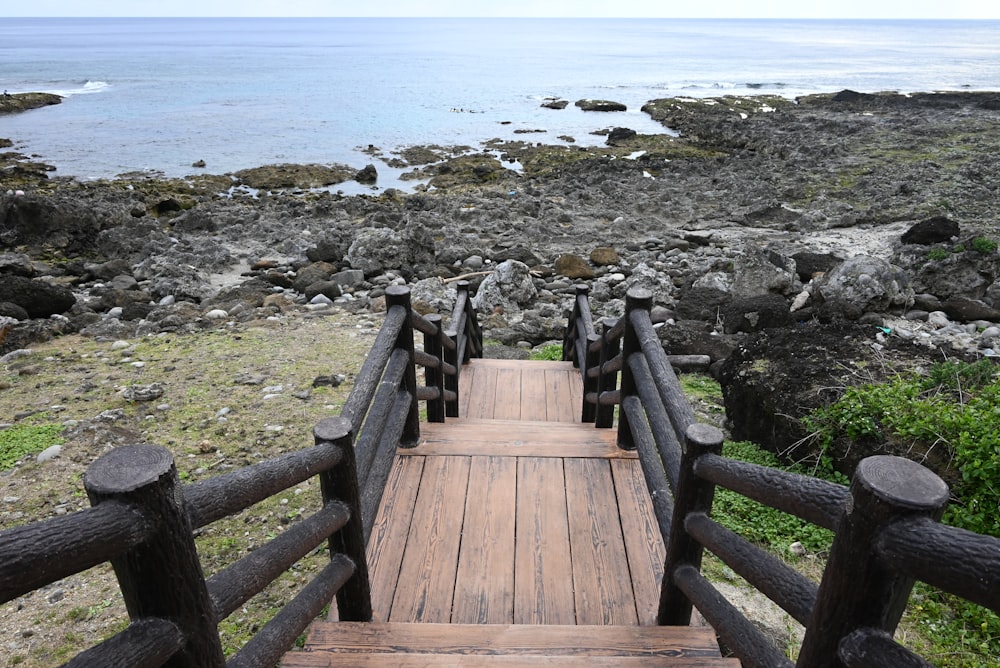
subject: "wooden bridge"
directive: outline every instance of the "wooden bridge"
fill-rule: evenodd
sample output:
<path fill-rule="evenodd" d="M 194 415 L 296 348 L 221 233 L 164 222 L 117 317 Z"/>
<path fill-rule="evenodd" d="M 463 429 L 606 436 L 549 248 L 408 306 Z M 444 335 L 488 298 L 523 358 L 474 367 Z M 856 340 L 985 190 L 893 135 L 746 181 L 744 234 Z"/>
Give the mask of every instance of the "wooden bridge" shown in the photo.
<path fill-rule="evenodd" d="M 616 446 L 614 433 L 580 422 L 582 378 L 570 362 L 514 361 L 474 359 L 461 372 L 459 419 L 423 425 L 420 445 L 398 451 L 368 546 L 374 624 L 314 623 L 303 652 L 288 653 L 281 665 L 287 668 L 351 665 L 365 666 L 568 665 L 738 666 L 736 659 L 722 659 L 711 628 L 655 626 L 664 551 L 637 456 Z"/>
<path fill-rule="evenodd" d="M 939 524 L 949 489 L 937 476 L 915 463 L 891 456 L 863 459 L 849 487 L 721 457 L 722 433 L 696 423 L 650 320 L 651 294 L 632 290 L 622 319 L 594 325 L 584 287 L 579 288 L 564 344 L 564 362 L 515 362 L 479 359 L 483 340 L 464 283 L 446 329 L 440 317 L 414 314 L 406 288 L 389 287 L 386 319 L 340 416 L 316 424 L 314 446 L 206 480 L 181 486 L 170 451 L 150 444 L 118 447 L 91 464 L 83 480 L 93 508 L 0 532 L 0 604 L 108 560 L 113 564 L 131 621 L 125 630 L 69 660 L 68 668 L 248 667 L 558 665 L 780 668 L 887 668 L 932 666 L 892 638 L 916 579 L 1000 613 L 1000 540 Z M 780 560 L 710 519 L 716 485 L 836 532 L 821 583 L 811 582 Z M 202 571 L 193 532 L 315 476 L 320 480 L 322 508 L 207 579 Z M 803 625 L 805 637 L 795 664 L 699 572 L 706 548 Z M 217 626 L 302 557 L 325 546 L 330 562 L 250 640 L 226 659 Z M 694 607 L 712 626 L 690 626 Z M 721 658 L 717 635 L 736 658 Z M 307 629 L 305 649 L 289 651 Z"/>

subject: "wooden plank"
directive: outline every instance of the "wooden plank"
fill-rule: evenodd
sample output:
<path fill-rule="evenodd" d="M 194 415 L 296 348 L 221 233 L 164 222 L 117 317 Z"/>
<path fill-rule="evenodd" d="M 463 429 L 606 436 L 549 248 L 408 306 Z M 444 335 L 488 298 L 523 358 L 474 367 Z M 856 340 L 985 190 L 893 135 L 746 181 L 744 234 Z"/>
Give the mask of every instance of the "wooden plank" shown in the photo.
<path fill-rule="evenodd" d="M 461 414 L 462 417 L 468 417 L 484 419 L 492 419 L 495 413 L 497 377 L 498 369 L 489 366 L 481 367 L 477 366 L 472 377 L 468 393 L 466 412 Z"/>
<path fill-rule="evenodd" d="M 424 458 L 404 458 L 396 457 L 368 543 L 367 554 L 372 592 L 373 613 L 376 620 L 388 620 L 411 521 L 412 513 L 419 486 L 424 463 Z"/>
<path fill-rule="evenodd" d="M 547 403 L 547 396 L 546 371 L 537 369 L 533 366 L 525 365 L 522 371 L 520 402 L 520 418 L 524 420 L 536 420 L 543 421 L 547 420 L 550 408 Z"/>
<path fill-rule="evenodd" d="M 486 358 L 478 358 L 470 361 L 470 365 L 479 368 L 492 368 L 496 369 L 507 368 L 513 368 L 520 369 L 524 368 L 545 370 L 548 369 L 574 369 L 572 362 L 560 361 L 532 360 L 508 359 Z"/>
<path fill-rule="evenodd" d="M 494 398 L 494 412 L 491 417 L 496 419 L 513 420 L 519 420 L 521 416 L 522 374 L 522 368 L 502 368 L 497 370 L 497 376 Z"/>
<path fill-rule="evenodd" d="M 741 668 L 738 659 L 711 658 L 656 658 L 632 656 L 628 657 L 590 657 L 568 656 L 468 655 L 413 654 L 377 653 L 368 655 L 351 654 L 349 665 L 355 668 L 473 668 L 481 666 L 501 666 L 505 668 L 533 668 L 545 666 L 580 666 L 583 660 L 589 668 L 649 668 L 657 666 L 664 668 Z M 281 664 L 282 668 L 338 668 L 343 665 L 344 654 L 294 652 L 286 655 Z"/>
<path fill-rule="evenodd" d="M 468 490 L 456 581 L 455 597 L 451 622 L 456 623 L 485 624 L 509 624 L 513 622 L 514 566 L 517 468 L 515 459 L 507 457 L 474 457 L 471 461 Z"/>
<path fill-rule="evenodd" d="M 450 622 L 463 518 L 469 475 L 470 459 L 466 457 L 429 457 L 425 459 L 423 473 L 414 508 L 389 620 L 404 622 Z"/>
<path fill-rule="evenodd" d="M 614 481 L 626 550 L 630 567 L 639 625 L 656 625 L 656 620 L 665 555 L 664 541 L 660 533 L 639 461 L 610 461 Z"/>
<path fill-rule="evenodd" d="M 338 623 L 315 623 L 310 629 L 308 644 L 313 651 L 331 651 L 364 654 L 372 652 L 458 654 L 481 656 L 490 654 L 568 656 L 620 656 L 708 658 L 721 656 L 713 629 L 706 627 L 656 626 L 501 625 L 415 624 L 342 622 Z"/>
<path fill-rule="evenodd" d="M 533 458 L 518 458 L 517 511 L 517 534 L 516 538 L 514 620 L 515 624 L 572 624 L 576 622 L 571 571 L 571 559 L 568 523 L 566 513 L 565 482 L 562 461 L 558 459 Z"/>
<path fill-rule="evenodd" d="M 561 423 L 457 419 L 443 423 L 422 424 L 421 442 L 417 447 L 397 450 L 399 456 L 462 455 L 556 457 L 589 457 L 635 459 L 637 455 L 635 451 L 622 450 L 615 444 L 616 434 L 614 430 L 594 429 L 592 425 L 579 423 Z"/>
<path fill-rule="evenodd" d="M 609 463 L 601 460 L 589 459 L 567 459 L 564 463 L 566 482 L 567 508 L 573 559 L 572 564 L 577 623 L 593 625 L 607 624 L 637 625 L 638 621 L 621 525 Z"/>
<path fill-rule="evenodd" d="M 582 387 L 582 381 L 576 371 L 572 368 L 568 370 L 546 370 L 546 385 L 548 389 L 547 405 L 549 409 L 549 420 L 557 422 L 580 422 L 582 407 L 582 389 L 575 391 L 573 387 L 578 386 Z"/>

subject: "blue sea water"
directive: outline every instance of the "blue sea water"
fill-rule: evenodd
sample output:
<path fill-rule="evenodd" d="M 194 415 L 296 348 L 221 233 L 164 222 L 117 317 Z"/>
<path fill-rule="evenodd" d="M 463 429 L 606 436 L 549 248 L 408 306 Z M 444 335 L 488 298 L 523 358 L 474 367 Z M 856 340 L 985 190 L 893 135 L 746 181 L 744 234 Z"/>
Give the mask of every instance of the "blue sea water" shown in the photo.
<path fill-rule="evenodd" d="M 198 172 L 191 162 L 205 159 L 210 174 L 273 163 L 343 163 L 360 168 L 373 160 L 360 151 L 372 144 L 386 152 L 418 144 L 467 145 L 476 148 L 493 137 L 560 143 L 559 136 L 572 136 L 580 146 L 602 143 L 595 130 L 622 125 L 644 133 L 664 131 L 639 110 L 647 100 L 677 95 L 776 94 L 787 96 L 851 89 L 865 91 L 1000 90 L 1000 21 L 882 21 L 542 19 L 78 19 L 5 19 L 0 19 L 0 87 L 11 92 L 50 91 L 67 96 L 61 105 L 0 118 L 0 136 L 14 140 L 18 148 L 58 167 L 57 174 L 96 179 L 134 170 L 154 170 L 173 177 Z M 584 113 L 571 104 L 581 98 L 613 99 L 629 106 L 625 114 Z M 397 172 L 376 161 L 382 187 L 396 185 Z M 570 107 L 560 111 L 540 108 L 547 96 L 570 100 Z M 546 130 L 536 134 L 515 134 L 517 130 Z"/>

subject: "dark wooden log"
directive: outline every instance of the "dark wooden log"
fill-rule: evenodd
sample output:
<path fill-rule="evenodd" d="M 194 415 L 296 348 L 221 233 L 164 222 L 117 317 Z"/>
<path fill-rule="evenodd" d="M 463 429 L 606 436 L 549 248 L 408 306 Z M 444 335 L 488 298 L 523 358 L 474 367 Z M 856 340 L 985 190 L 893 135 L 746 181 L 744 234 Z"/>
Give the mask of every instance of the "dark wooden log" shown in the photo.
<path fill-rule="evenodd" d="M 941 524 L 927 517 L 901 519 L 886 526 L 875 541 L 875 552 L 884 564 L 948 592 L 1000 613 L 1000 539 Z"/>
<path fill-rule="evenodd" d="M 715 455 L 704 455 L 695 464 L 695 472 L 701 477 L 756 501 L 803 519 L 813 524 L 835 531 L 849 501 L 850 494 L 847 487 L 807 476 L 791 473 Z"/>
<path fill-rule="evenodd" d="M 376 392 L 356 445 L 356 457 L 360 486 L 364 487 L 379 443 L 382 437 L 408 364 L 408 354 L 403 350 L 396 349 L 387 366 L 385 375 Z"/>
<path fill-rule="evenodd" d="M 151 618 L 134 621 L 123 631 L 103 642 L 82 652 L 65 664 L 64 668 L 158 668 L 163 665 L 178 651 L 184 646 L 185 637 L 176 624 L 168 620 Z"/>
<path fill-rule="evenodd" d="M 426 369 L 440 369 L 441 365 L 441 359 L 421 350 L 415 350 L 414 355 L 415 363 L 419 366 L 423 367 Z M 427 344 L 425 341 L 425 347 Z"/>
<path fill-rule="evenodd" d="M 99 506 L 68 515 L 11 529 L 0 533 L 0 603 L 4 603 L 36 589 L 102 563 L 135 547 L 150 537 L 156 527 L 156 518 L 149 516 L 144 509 L 129 503 L 110 501 Z"/>
<path fill-rule="evenodd" d="M 618 386 L 618 373 L 621 369 L 622 360 L 621 351 L 621 335 L 614 337 L 610 335 L 616 324 L 606 318 L 601 324 L 602 331 L 601 336 L 604 342 L 600 349 L 598 362 L 599 372 L 597 384 L 598 396 L 615 391 Z M 595 416 L 595 428 L 612 428 L 614 423 L 614 407 L 603 404 L 598 401 Z"/>
<path fill-rule="evenodd" d="M 895 642 L 891 635 L 881 630 L 865 628 L 854 631 L 840 642 L 838 655 L 846 668 L 934 668 L 934 665 Z"/>
<path fill-rule="evenodd" d="M 404 375 L 403 386 L 411 397 L 410 413 L 407 420 L 402 437 L 402 444 L 410 446 L 416 445 L 420 438 L 420 423 L 419 406 L 417 398 L 417 385 L 414 358 L 415 349 L 412 322 L 412 313 L 409 288 L 402 286 L 389 286 L 386 290 L 386 299 L 389 306 L 403 306 L 406 311 L 406 317 L 395 342 L 395 348 L 405 350 L 409 357 L 410 362 Z"/>
<path fill-rule="evenodd" d="M 627 313 L 638 344 L 646 358 L 658 390 L 676 432 L 682 435 L 695 420 L 693 412 L 674 371 L 669 362 L 650 319 L 648 309 Z"/>
<path fill-rule="evenodd" d="M 429 422 L 444 423 L 446 418 L 446 408 L 444 396 L 445 387 L 443 370 L 441 367 L 443 363 L 443 349 L 438 335 L 442 319 L 440 315 L 432 314 L 425 319 L 436 328 L 433 335 L 424 334 L 424 352 L 436 362 L 436 366 L 425 365 L 425 380 L 427 387 L 436 390 L 436 396 L 427 400 L 427 418 Z"/>
<path fill-rule="evenodd" d="M 626 399 L 622 406 L 622 411 L 627 413 L 632 429 L 632 434 L 641 463 L 641 467 L 651 500 L 662 539 L 666 542 L 669 536 L 674 507 L 673 494 L 661 462 L 656 454 L 656 446 L 654 437 L 648 422 L 644 418 L 644 414 L 640 400 L 634 396 Z"/>
<path fill-rule="evenodd" d="M 600 380 L 599 375 L 592 375 L 588 372 L 593 368 L 599 369 L 601 362 L 601 351 L 593 352 L 589 352 L 589 346 L 586 350 L 584 364 L 582 368 L 583 386 L 584 398 L 589 394 L 597 394 L 599 391 L 599 384 Z M 581 422 L 596 422 L 597 409 L 596 402 L 590 403 L 585 400 L 582 407 Z M 592 334 L 587 341 L 599 340 L 601 338 L 596 334 Z"/>
<path fill-rule="evenodd" d="M 149 445 L 131 445 L 114 449 L 94 462 L 85 473 L 84 484 L 92 504 L 99 505 L 112 499 L 143 506 L 150 515 L 159 518 L 156 530 L 148 540 L 111 561 L 131 620 L 137 620 L 149 617 L 167 619 L 177 624 L 186 639 L 185 646 L 165 665 L 219 667 L 226 665 L 214 620 L 214 610 L 209 596 L 182 496 L 177 488 L 177 475 L 170 452 L 163 448 Z"/>
<path fill-rule="evenodd" d="M 761 549 L 700 513 L 690 513 L 685 520 L 685 530 L 702 545 L 707 548 L 753 586 L 788 613 L 801 624 L 806 624 L 816 599 L 817 585 L 771 553 Z"/>
<path fill-rule="evenodd" d="M 620 318 L 616 320 L 608 319 L 611 323 L 609 330 L 608 327 L 604 327 L 603 337 L 604 341 L 609 343 L 615 341 L 619 341 L 620 342 L 624 335 L 624 331 L 626 326 L 626 322 L 625 318 Z M 592 346 L 603 345 L 599 343 L 597 344 L 591 344 Z"/>
<path fill-rule="evenodd" d="M 457 342 L 458 337 L 456 333 L 448 330 L 447 337 L 455 344 L 450 348 L 446 347 L 444 351 L 444 357 L 446 369 L 444 383 L 447 392 L 454 395 L 454 399 L 446 400 L 446 418 L 459 417 L 459 385 L 462 363 Z"/>
<path fill-rule="evenodd" d="M 736 608 L 692 565 L 681 565 L 671 574 L 671 578 L 686 597 L 696 602 L 699 611 L 716 631 L 719 637 L 740 661 L 743 668 L 792 668 L 793 664 L 763 633 Z"/>
<path fill-rule="evenodd" d="M 341 529 L 330 537 L 328 544 L 331 556 L 339 553 L 347 556 L 354 564 L 354 573 L 337 592 L 338 613 L 340 621 L 372 621 L 371 588 L 366 556 L 366 539 L 364 533 L 361 496 L 353 445 L 353 435 L 349 421 L 342 418 L 328 418 L 320 421 L 314 428 L 313 432 L 316 445 L 329 444 L 340 448 L 346 453 L 340 465 L 320 475 L 321 489 L 325 508 L 335 508 L 345 503 L 349 517 Z"/>
<path fill-rule="evenodd" d="M 698 457 L 706 453 L 721 453 L 724 435 L 717 429 L 708 425 L 696 423 L 689 427 L 685 435 L 685 444 L 675 494 L 675 505 L 667 547 L 665 566 L 658 613 L 658 624 L 688 626 L 691 618 L 691 601 L 678 587 L 673 575 L 680 566 L 690 566 L 697 570 L 701 568 L 702 546 L 688 534 L 684 526 L 687 515 L 691 513 L 710 514 L 716 485 L 699 478 L 694 471 L 694 463 Z"/>
<path fill-rule="evenodd" d="M 632 354 L 641 355 L 641 346 L 632 323 L 631 314 L 643 312 L 648 313 L 652 304 L 652 293 L 647 290 L 633 288 L 626 294 L 626 312 L 624 317 L 626 324 L 622 341 L 622 354 L 624 362 L 621 376 L 620 393 L 620 401 L 624 401 L 627 397 L 637 395 L 637 390 L 633 375 L 627 361 Z M 620 448 L 630 450 L 635 448 L 629 417 L 625 412 L 621 411 L 619 415 L 619 421 L 617 435 L 617 443 Z"/>
<path fill-rule="evenodd" d="M 948 500 L 948 487 L 939 477 L 915 462 L 893 456 L 873 456 L 862 460 L 857 467 L 850 489 L 852 500 L 839 525 L 800 652 L 798 665 L 819 668 L 834 668 L 842 665 L 836 654 L 840 640 L 858 628 L 867 627 L 893 633 L 905 608 L 913 583 L 912 577 L 894 571 L 873 557 L 873 544 L 883 526 L 902 517 L 927 517 L 938 520 Z"/>
<path fill-rule="evenodd" d="M 711 357 L 707 355 L 671 355 L 667 354 L 667 359 L 671 367 L 676 370 L 681 372 L 700 371 L 707 369 L 711 364 Z"/>
<path fill-rule="evenodd" d="M 334 555 L 330 562 L 290 603 L 286 605 L 238 652 L 226 664 L 226 668 L 272 668 L 279 663 L 282 657 L 293 645 L 296 639 L 323 610 L 343 584 L 353 575 L 355 564 L 344 555 Z"/>
<path fill-rule="evenodd" d="M 340 414 L 347 417 L 351 420 L 354 432 L 359 434 L 362 422 L 371 403 L 397 339 L 409 313 L 408 309 L 401 306 L 394 308 L 388 308 L 385 319 L 355 381 L 354 386 Z"/>
<path fill-rule="evenodd" d="M 408 413 L 408 399 L 405 392 L 399 392 L 394 402 L 381 440 L 378 445 L 371 469 L 361 489 L 361 500 L 364 535 L 366 543 L 370 535 L 392 466 L 399 441 L 399 437 L 404 428 Z"/>
<path fill-rule="evenodd" d="M 419 401 L 425 401 L 430 404 L 440 400 L 441 400 L 442 396 L 441 390 L 436 387 L 417 386 L 417 397 Z M 428 407 L 428 421 L 435 422 L 444 422 L 444 419 L 434 420 L 430 419 L 431 417 L 430 405 Z"/>
<path fill-rule="evenodd" d="M 185 505 L 193 528 L 199 528 L 248 508 L 252 505 L 306 480 L 338 464 L 344 454 L 339 448 L 328 446 L 311 448 L 287 454 L 183 487 Z"/>
<path fill-rule="evenodd" d="M 667 409 L 662 403 L 646 359 L 643 355 L 632 355 L 629 359 L 630 368 L 637 392 L 643 406 L 655 440 L 660 460 L 673 490 L 677 488 L 681 458 L 681 446 L 680 441 L 669 418 Z"/>
<path fill-rule="evenodd" d="M 296 523 L 276 537 L 208 579 L 207 584 L 213 603 L 215 623 L 220 623 L 248 600 L 262 591 L 274 580 L 345 525 L 351 517 L 350 510 L 343 502 L 331 502 L 315 514 Z"/>

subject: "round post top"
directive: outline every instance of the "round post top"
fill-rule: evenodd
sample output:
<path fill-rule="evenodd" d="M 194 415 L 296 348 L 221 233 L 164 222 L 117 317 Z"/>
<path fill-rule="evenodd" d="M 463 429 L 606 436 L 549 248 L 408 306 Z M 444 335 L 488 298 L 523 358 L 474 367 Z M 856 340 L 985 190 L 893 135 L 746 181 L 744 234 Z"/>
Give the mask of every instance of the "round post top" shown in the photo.
<path fill-rule="evenodd" d="M 922 465 L 902 457 L 886 455 L 879 455 L 866 458 L 859 463 L 855 475 L 855 480 L 859 483 L 870 493 L 877 498 L 899 508 L 916 511 L 941 509 L 947 502 L 949 497 L 949 489 L 946 483 L 937 475 Z"/>
<path fill-rule="evenodd" d="M 109 495 L 131 492 L 156 482 L 171 470 L 174 463 L 172 455 L 165 447 L 147 444 L 132 444 L 118 447 L 105 454 L 90 465 L 84 475 L 84 485 L 88 492 L 100 495 Z"/>

